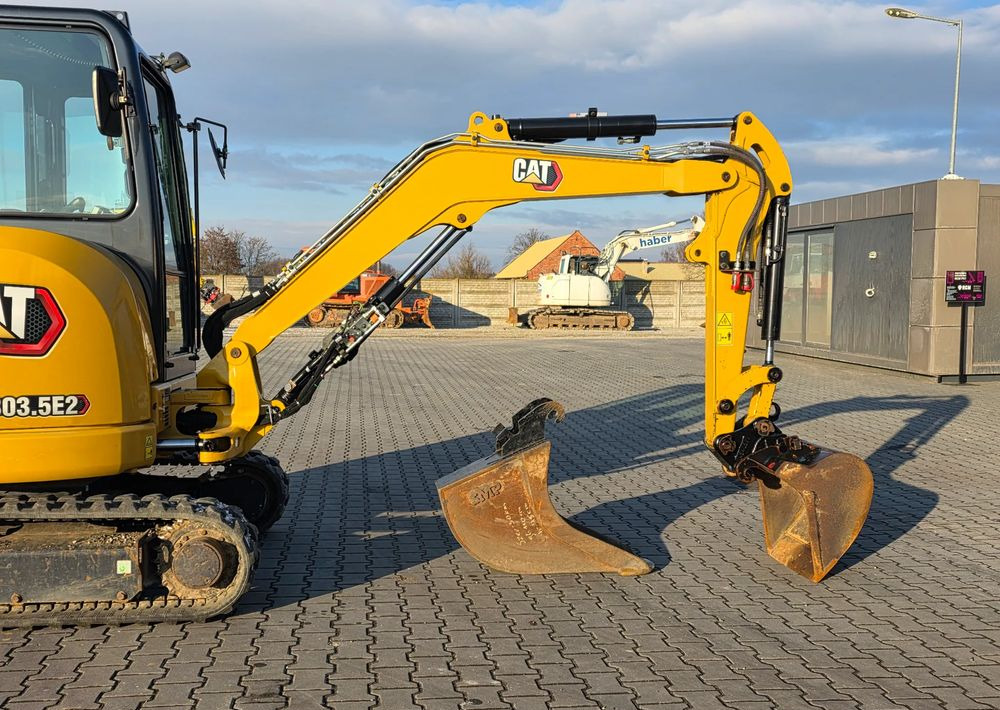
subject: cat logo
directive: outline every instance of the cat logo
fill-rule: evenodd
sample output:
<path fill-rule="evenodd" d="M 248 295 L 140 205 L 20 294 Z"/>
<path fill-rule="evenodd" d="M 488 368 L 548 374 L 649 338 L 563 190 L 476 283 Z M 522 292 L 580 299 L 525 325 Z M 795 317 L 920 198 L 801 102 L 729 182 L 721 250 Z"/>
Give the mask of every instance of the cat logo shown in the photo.
<path fill-rule="evenodd" d="M 66 320 L 50 291 L 41 287 L 0 284 L 0 356 L 42 356 L 48 353 L 65 329 Z"/>
<path fill-rule="evenodd" d="M 555 191 L 563 179 L 563 174 L 556 161 L 518 158 L 514 160 L 512 177 L 515 182 L 531 184 L 535 190 L 547 192 Z"/>

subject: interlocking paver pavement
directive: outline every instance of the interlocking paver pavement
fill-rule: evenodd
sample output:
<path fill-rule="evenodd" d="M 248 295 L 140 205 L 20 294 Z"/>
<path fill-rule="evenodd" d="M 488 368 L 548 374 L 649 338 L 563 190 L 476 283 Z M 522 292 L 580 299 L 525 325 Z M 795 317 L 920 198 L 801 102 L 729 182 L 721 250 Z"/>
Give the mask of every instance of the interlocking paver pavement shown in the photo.
<path fill-rule="evenodd" d="M 777 565 L 764 553 L 756 493 L 718 475 L 718 467 L 702 443 L 702 349 L 698 340 L 627 336 L 575 338 L 375 337 L 356 361 L 334 374 L 307 411 L 275 430 L 262 447 L 281 459 L 293 479 L 289 512 L 265 538 L 255 587 L 229 618 L 198 624 L 0 632 L 0 707 L 110 710 L 114 708 L 492 708 L 1000 708 L 1000 553 L 996 544 L 1000 499 L 989 455 L 1000 434 L 997 411 L 1000 382 L 951 387 L 882 371 L 784 357 L 785 379 L 778 388 L 785 430 L 868 458 L 876 478 L 872 514 L 857 543 L 829 579 L 816 586 Z M 552 498 L 562 513 L 625 544 L 657 565 L 653 574 L 637 578 L 584 575 L 521 577 L 487 571 L 458 548 L 438 511 L 433 479 L 489 452 L 491 427 L 537 396 L 551 396 L 567 406 L 566 422 L 553 427 Z M 282 336 L 261 361 L 268 390 L 278 387 L 317 341 L 313 333 Z"/>

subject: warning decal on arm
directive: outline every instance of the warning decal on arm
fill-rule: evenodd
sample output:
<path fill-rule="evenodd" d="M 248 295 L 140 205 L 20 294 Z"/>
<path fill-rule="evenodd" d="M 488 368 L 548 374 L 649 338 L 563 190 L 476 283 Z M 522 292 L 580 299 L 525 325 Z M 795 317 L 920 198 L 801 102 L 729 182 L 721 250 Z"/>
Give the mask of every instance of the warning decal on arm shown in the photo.
<path fill-rule="evenodd" d="M 731 346 L 733 343 L 733 314 L 730 312 L 722 312 L 717 315 L 716 330 L 716 345 L 721 346 Z"/>

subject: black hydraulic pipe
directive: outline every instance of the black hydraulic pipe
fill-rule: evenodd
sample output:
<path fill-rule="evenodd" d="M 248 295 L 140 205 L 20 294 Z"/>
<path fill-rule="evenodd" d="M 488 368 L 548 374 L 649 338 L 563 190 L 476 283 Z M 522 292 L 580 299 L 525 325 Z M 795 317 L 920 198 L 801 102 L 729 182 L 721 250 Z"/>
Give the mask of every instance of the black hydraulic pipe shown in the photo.
<path fill-rule="evenodd" d="M 395 277 L 390 277 L 371 298 L 372 303 L 378 305 L 383 305 L 385 315 L 402 301 L 405 295 L 412 289 Z"/>
<path fill-rule="evenodd" d="M 391 277 L 369 298 L 369 303 L 384 307 L 386 313 L 394 308 L 440 260 L 468 230 L 449 226 L 442 230 L 434 239 L 403 272 L 399 277 Z"/>
<path fill-rule="evenodd" d="M 516 118 L 507 120 L 508 129 L 512 139 L 536 142 L 549 143 L 559 142 L 568 139 L 581 139 L 594 140 L 601 137 L 618 137 L 651 136 L 657 132 L 657 119 L 653 114 L 638 115 L 600 116 L 592 111 L 586 115 L 574 117 Z"/>
<path fill-rule="evenodd" d="M 446 241 L 451 237 L 457 228 L 449 226 L 442 229 L 439 233 L 431 242 L 399 276 L 399 280 L 405 283 L 409 281 L 414 274 L 418 273 L 428 260 L 432 258 Z"/>
<path fill-rule="evenodd" d="M 427 260 L 417 269 L 414 275 L 409 279 L 400 278 L 400 280 L 407 284 L 409 290 L 415 287 L 416 283 L 426 275 L 462 237 L 464 237 L 472 228 L 462 229 L 450 227 L 446 230 L 446 238 L 440 248 L 428 256 Z"/>
<path fill-rule="evenodd" d="M 311 352 L 309 362 L 294 375 L 276 397 L 287 405 L 280 414 L 281 419 L 290 416 L 309 403 L 316 389 L 330 368 L 344 364 L 355 356 L 360 345 L 375 329 L 368 329 L 357 336 L 351 336 L 351 344 L 353 348 L 346 358 L 338 359 L 345 352 L 338 347 L 337 338 L 343 337 L 342 333 L 336 332 L 326 337 L 323 348 Z M 384 314 L 390 312 L 440 260 L 469 230 L 448 226 L 443 229 L 404 271 L 398 278 L 391 278 L 367 301 L 366 306 L 374 305 Z"/>
<path fill-rule="evenodd" d="M 773 364 L 774 344 L 780 338 L 784 273 L 784 259 L 787 241 L 789 196 L 778 196 L 774 200 L 770 217 L 771 233 L 769 253 L 765 254 L 766 265 L 764 271 L 764 306 L 761 336 L 766 345 L 765 364 Z"/>

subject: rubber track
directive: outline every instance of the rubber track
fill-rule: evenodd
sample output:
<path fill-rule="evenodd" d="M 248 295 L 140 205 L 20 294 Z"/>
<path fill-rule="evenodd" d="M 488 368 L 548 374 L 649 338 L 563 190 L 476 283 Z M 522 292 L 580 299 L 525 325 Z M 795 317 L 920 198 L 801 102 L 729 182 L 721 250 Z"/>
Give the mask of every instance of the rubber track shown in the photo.
<path fill-rule="evenodd" d="M 186 495 L 167 497 L 162 495 L 78 496 L 6 493 L 0 499 L 0 522 L 65 522 L 114 523 L 122 521 L 151 521 L 150 527 L 175 521 L 191 521 L 224 537 L 238 551 L 238 567 L 231 585 L 209 597 L 185 598 L 169 595 L 132 601 L 82 600 L 76 602 L 0 604 L 0 628 L 48 625 L 124 624 L 169 621 L 200 621 L 228 612 L 249 588 L 258 557 L 257 533 L 238 510 L 210 498 L 197 499 Z"/>
<path fill-rule="evenodd" d="M 544 308 L 527 313 L 529 327 L 533 329 L 554 329 L 559 328 L 589 330 L 609 330 L 630 331 L 634 326 L 634 317 L 626 311 L 615 311 L 584 308 Z M 628 324 L 624 327 L 618 327 L 619 320 L 623 320 Z"/>

